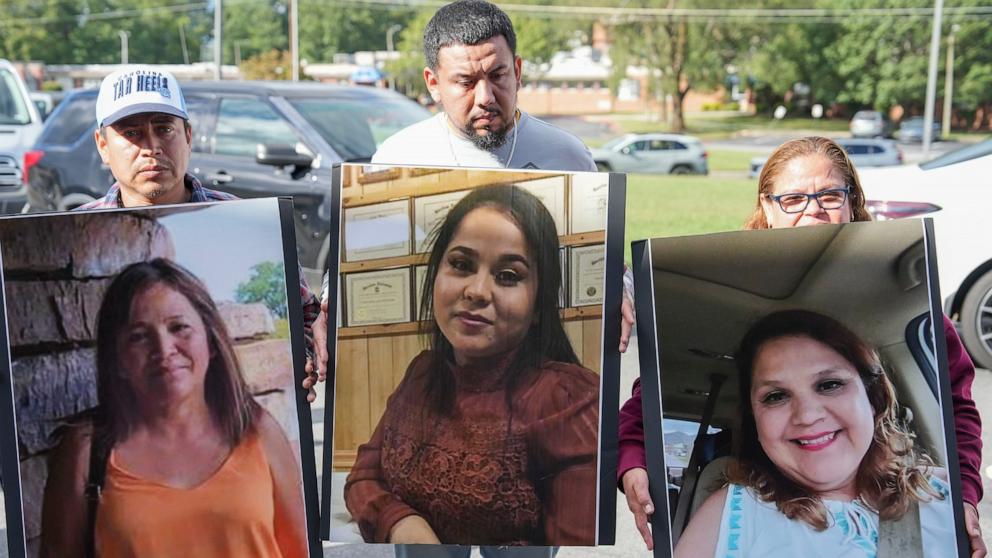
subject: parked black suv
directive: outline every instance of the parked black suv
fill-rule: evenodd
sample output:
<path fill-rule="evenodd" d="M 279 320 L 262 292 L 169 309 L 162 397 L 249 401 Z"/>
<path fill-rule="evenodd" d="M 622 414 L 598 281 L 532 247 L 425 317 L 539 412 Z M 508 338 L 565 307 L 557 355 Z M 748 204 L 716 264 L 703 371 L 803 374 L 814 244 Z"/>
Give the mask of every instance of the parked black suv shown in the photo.
<path fill-rule="evenodd" d="M 244 198 L 289 195 L 294 197 L 297 242 L 301 266 L 312 270 L 324 269 L 328 250 L 331 166 L 342 161 L 367 161 L 386 137 L 406 126 L 429 116 L 429 112 L 399 94 L 381 89 L 281 82 L 221 82 L 186 82 L 182 86 L 193 131 L 193 142 L 189 170 L 208 188 L 222 190 Z M 24 160 L 36 162 L 28 168 L 28 211 L 68 210 L 104 195 L 113 181 L 108 168 L 102 164 L 94 143 L 96 89 L 71 92 L 49 117 L 34 149 Z"/>

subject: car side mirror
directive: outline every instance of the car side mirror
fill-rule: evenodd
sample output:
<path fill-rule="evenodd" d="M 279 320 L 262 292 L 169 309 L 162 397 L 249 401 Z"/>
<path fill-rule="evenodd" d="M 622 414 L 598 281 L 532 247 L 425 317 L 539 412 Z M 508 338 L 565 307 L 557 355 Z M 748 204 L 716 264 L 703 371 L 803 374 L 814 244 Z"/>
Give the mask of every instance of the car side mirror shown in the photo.
<path fill-rule="evenodd" d="M 298 153 L 293 146 L 286 144 L 263 144 L 259 143 L 256 148 L 256 162 L 261 164 L 280 167 L 293 166 L 299 168 L 310 168 L 314 159 L 308 155 Z"/>
<path fill-rule="evenodd" d="M 631 155 L 632 151 L 631 147 L 629 146 L 625 146 L 619 151 L 623 154 L 627 155 Z"/>
<path fill-rule="evenodd" d="M 47 109 L 48 107 L 44 101 L 40 100 L 33 100 L 33 104 L 34 104 L 39 114 L 43 121 L 47 120 L 49 114 Z"/>

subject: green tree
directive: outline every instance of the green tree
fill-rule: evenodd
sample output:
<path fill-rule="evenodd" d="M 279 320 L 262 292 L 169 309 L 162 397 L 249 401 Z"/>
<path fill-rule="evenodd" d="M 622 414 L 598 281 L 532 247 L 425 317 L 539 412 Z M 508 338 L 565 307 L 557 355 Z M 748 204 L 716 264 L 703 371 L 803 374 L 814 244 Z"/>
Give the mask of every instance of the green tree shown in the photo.
<path fill-rule="evenodd" d="M 188 7 L 158 0 L 8 0 L 0 14 L 0 56 L 20 60 L 35 60 L 53 64 L 68 63 L 116 63 L 120 61 L 120 31 L 129 32 L 129 61 L 139 63 L 183 63 L 180 26 L 185 34 L 191 61 L 196 61 L 204 38 L 208 32 L 210 17 L 202 6 L 194 5 Z"/>
<path fill-rule="evenodd" d="M 272 51 L 289 51 L 288 32 L 288 6 L 286 0 L 253 0 L 242 2 L 223 3 L 224 26 L 223 47 L 223 63 L 234 64 L 239 53 L 242 62 L 259 55 L 267 55 Z"/>
<path fill-rule="evenodd" d="M 399 25 L 405 28 L 417 12 L 411 9 L 403 9 L 379 10 L 350 5 L 337 4 L 326 0 L 300 0 L 300 44 L 301 58 L 313 62 L 330 62 L 334 53 L 351 53 L 359 51 L 376 51 L 387 50 L 386 37 L 389 30 L 393 25 Z M 303 14 L 323 14 L 323 17 L 304 17 Z M 398 39 L 400 35 L 395 35 L 394 40 Z"/>
<path fill-rule="evenodd" d="M 899 104 L 912 111 L 921 108 L 925 99 L 931 24 L 932 20 L 929 16 L 867 17 L 845 19 L 841 26 L 841 32 L 828 55 L 828 63 L 837 71 L 841 86 L 837 98 L 839 102 L 885 110 Z M 840 0 L 834 4 L 845 9 L 863 7 L 863 3 L 856 0 Z M 874 7 L 905 7 L 905 2 L 898 0 L 880 0 Z"/>
<path fill-rule="evenodd" d="M 953 26 L 958 25 L 955 35 L 954 81 L 953 104 L 958 124 L 976 130 L 992 130 L 992 51 L 988 47 L 988 39 L 992 34 L 992 18 L 987 17 L 975 18 L 960 18 L 950 17 L 944 23 L 945 33 L 942 48 L 947 48 L 946 38 Z M 957 0 L 952 5 L 977 6 L 987 4 L 979 0 Z M 943 96 L 943 87 L 938 92 L 938 96 Z"/>
<path fill-rule="evenodd" d="M 285 271 L 284 264 L 270 261 L 264 261 L 252 267 L 252 275 L 247 281 L 238 285 L 235 294 L 235 301 L 241 303 L 252 303 L 261 302 L 270 310 L 276 319 L 286 319 L 288 314 L 285 279 Z"/>
<path fill-rule="evenodd" d="M 781 95 L 793 88 L 796 83 L 806 84 L 810 88 L 809 103 L 832 103 L 837 99 L 843 84 L 830 54 L 842 32 L 840 26 L 832 23 L 793 22 L 776 25 L 773 33 L 763 33 L 756 43 L 761 48 L 755 48 L 753 57 L 746 64 L 744 70 Z"/>
<path fill-rule="evenodd" d="M 726 65 L 740 62 L 747 54 L 751 38 L 755 33 L 755 26 L 737 21 L 729 21 L 714 17 L 709 19 L 690 19 L 681 15 L 665 15 L 655 17 L 627 18 L 613 23 L 611 27 L 613 38 L 611 57 L 616 61 L 622 61 L 646 67 L 650 75 L 657 77 L 650 84 L 656 93 L 671 94 L 673 102 L 671 130 L 678 132 L 685 131 L 683 102 L 691 89 L 711 90 L 724 82 Z M 722 3 L 710 0 L 669 0 L 665 8 L 720 8 Z M 656 8 L 658 3 L 648 0 L 627 2 L 626 7 Z M 614 72 L 626 72 L 626 64 L 614 63 Z M 734 7 L 745 7 L 744 3 Z"/>

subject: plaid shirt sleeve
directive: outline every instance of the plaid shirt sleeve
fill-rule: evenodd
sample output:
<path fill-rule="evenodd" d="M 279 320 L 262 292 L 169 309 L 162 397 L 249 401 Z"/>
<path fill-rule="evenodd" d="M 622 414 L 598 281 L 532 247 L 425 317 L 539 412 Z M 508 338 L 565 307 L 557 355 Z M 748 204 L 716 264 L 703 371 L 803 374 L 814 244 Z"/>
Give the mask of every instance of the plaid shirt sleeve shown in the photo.
<path fill-rule="evenodd" d="M 316 296 L 311 292 L 305 281 L 302 269 L 300 269 L 300 293 L 302 302 L 304 325 L 304 332 L 307 354 L 309 358 L 315 356 L 314 341 L 312 327 L 320 312 L 320 303 Z"/>

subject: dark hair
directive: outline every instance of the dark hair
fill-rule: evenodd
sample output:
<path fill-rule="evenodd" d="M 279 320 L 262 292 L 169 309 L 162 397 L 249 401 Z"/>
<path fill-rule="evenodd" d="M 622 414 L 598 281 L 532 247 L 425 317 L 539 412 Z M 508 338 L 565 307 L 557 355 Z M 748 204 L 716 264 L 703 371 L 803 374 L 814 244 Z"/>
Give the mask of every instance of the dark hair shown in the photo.
<path fill-rule="evenodd" d="M 788 162 L 796 158 L 817 154 L 826 157 L 843 179 L 845 184 L 851 188 L 848 198 L 851 209 L 851 218 L 852 222 L 871 221 L 872 217 L 867 209 L 865 196 L 856 170 L 844 148 L 831 139 L 817 136 L 811 136 L 785 142 L 776 149 L 764 164 L 758 179 L 758 197 L 755 210 L 745 223 L 743 229 L 765 229 L 770 228 L 761 203 L 762 199 L 773 191 L 773 183 Z"/>
<path fill-rule="evenodd" d="M 475 45 L 500 35 L 504 36 L 512 55 L 516 55 L 516 38 L 510 18 L 497 6 L 484 0 L 457 0 L 438 9 L 425 28 L 423 44 L 427 66 L 434 70 L 438 68 L 438 53 L 441 48 L 453 45 Z"/>
<path fill-rule="evenodd" d="M 557 230 L 553 218 L 539 199 L 522 188 L 512 185 L 498 185 L 478 188 L 467 195 L 451 208 L 444 220 L 432 234 L 432 244 L 418 313 L 425 332 L 429 337 L 432 351 L 431 374 L 426 383 L 426 394 L 430 408 L 440 415 L 449 413 L 454 400 L 454 378 L 448 364 L 454 360 L 453 348 L 441 331 L 434 314 L 433 303 L 434 284 L 445 253 L 462 220 L 472 211 L 481 207 L 492 207 L 504 213 L 520 228 L 536 267 L 538 282 L 535 304 L 535 318 L 507 372 L 507 401 L 512 407 L 512 395 L 522 372 L 538 367 L 545 359 L 576 364 L 578 360 L 562 324 L 559 311 L 559 295 L 561 283 L 561 271 Z"/>
<path fill-rule="evenodd" d="M 743 337 L 735 358 L 739 374 L 740 402 L 742 412 L 741 435 L 736 444 L 736 463 L 728 470 L 728 479 L 732 482 L 752 487 L 762 500 L 775 503 L 779 511 L 791 519 L 799 519 L 819 530 L 828 528 L 827 511 L 818 496 L 782 474 L 766 454 L 759 441 L 751 400 L 754 361 L 760 348 L 768 342 L 782 337 L 801 336 L 820 342 L 836 352 L 856 368 L 874 413 L 874 433 L 872 442 L 858 469 L 855 482 L 860 498 L 877 511 L 881 519 L 899 518 L 906 512 L 911 501 L 923 501 L 938 495 L 930 486 L 923 470 L 933 462 L 914 446 L 914 436 L 899 415 L 899 407 L 894 387 L 885 372 L 876 351 L 847 327 L 831 317 L 807 310 L 786 310 L 772 313 L 757 321 Z"/>
<path fill-rule="evenodd" d="M 205 398 L 214 420 L 230 443 L 235 446 L 252 427 L 256 414 L 260 408 L 251 396 L 243 376 L 225 325 L 205 286 L 190 272 L 172 261 L 159 258 L 133 264 L 122 270 L 113 280 L 104 294 L 97 321 L 97 389 L 100 408 L 98 427 L 111 443 L 122 440 L 132 433 L 139 420 L 135 408 L 137 397 L 129 382 L 120 380 L 124 375 L 120 369 L 118 341 L 124 328 L 128 325 L 133 302 L 140 293 L 154 285 L 163 284 L 186 297 L 203 321 L 210 351 L 210 359 L 205 380 Z"/>

